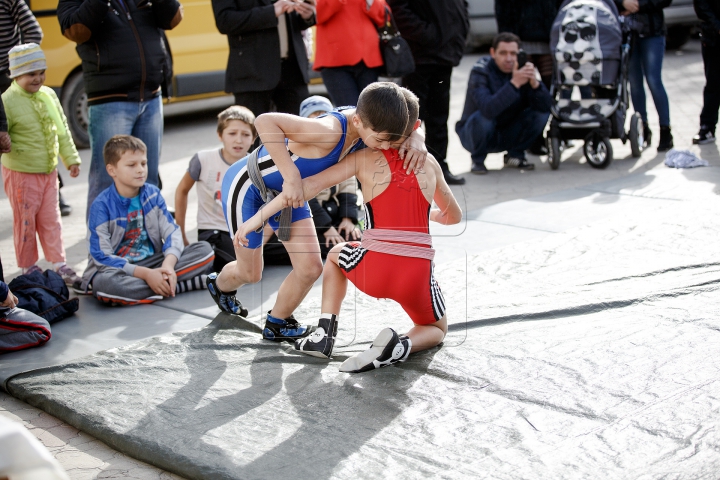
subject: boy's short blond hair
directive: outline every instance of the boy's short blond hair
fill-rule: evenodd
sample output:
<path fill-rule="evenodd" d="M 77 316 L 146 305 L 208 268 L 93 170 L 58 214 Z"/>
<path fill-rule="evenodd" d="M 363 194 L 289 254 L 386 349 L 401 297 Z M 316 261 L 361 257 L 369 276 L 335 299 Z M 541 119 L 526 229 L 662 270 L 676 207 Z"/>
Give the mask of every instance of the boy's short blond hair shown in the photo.
<path fill-rule="evenodd" d="M 134 152 L 137 151 L 141 151 L 147 154 L 147 148 L 144 142 L 139 138 L 129 135 L 115 135 L 105 143 L 103 150 L 103 154 L 105 165 L 116 165 L 122 156 L 128 151 Z"/>
<path fill-rule="evenodd" d="M 258 136 L 254 125 L 255 117 L 251 110 L 246 107 L 234 105 L 222 111 L 218 116 L 218 120 L 217 131 L 219 135 L 222 135 L 223 131 L 227 128 L 230 121 L 237 120 L 241 121 L 248 125 L 251 129 L 253 136 L 254 137 Z"/>

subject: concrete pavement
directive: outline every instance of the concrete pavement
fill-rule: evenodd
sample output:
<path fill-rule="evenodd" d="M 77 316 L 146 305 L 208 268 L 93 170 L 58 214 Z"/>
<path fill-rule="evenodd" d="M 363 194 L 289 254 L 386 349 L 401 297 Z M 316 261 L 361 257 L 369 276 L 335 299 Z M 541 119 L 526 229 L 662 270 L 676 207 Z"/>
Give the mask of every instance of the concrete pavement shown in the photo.
<path fill-rule="evenodd" d="M 482 210 L 488 223 L 503 221 L 499 215 L 492 216 L 492 205 L 517 210 L 527 208 L 527 203 L 513 201 L 525 200 L 572 189 L 580 189 L 592 184 L 620 179 L 632 174 L 664 169 L 664 154 L 658 154 L 652 146 L 638 159 L 631 158 L 629 146 L 614 140 L 615 160 L 607 170 L 594 170 L 583 162 L 580 142 L 563 155 L 564 160 L 558 171 L 551 171 L 545 158 L 530 157 L 536 164 L 536 171 L 521 171 L 514 169 L 502 169 L 502 154 L 491 155 L 486 163 L 491 173 L 485 176 L 465 175 L 468 181 L 464 188 L 454 188 L 466 211 L 475 212 Z M 134 460 L 114 451 L 90 437 L 36 409 L 3 394 L 0 398 L 0 414 L 22 421 L 53 453 L 73 478 L 175 478 L 175 476 Z M 667 53 L 663 75 L 671 103 L 671 115 L 676 148 L 689 148 L 711 162 L 714 167 L 720 166 L 720 155 L 716 144 L 699 147 L 691 146 L 691 138 L 697 131 L 704 81 L 699 43 L 693 40 L 681 50 Z M 213 115 L 231 101 L 227 99 L 212 100 L 212 111 L 187 113 L 192 105 L 175 105 L 168 107 L 161 171 L 165 187 L 163 192 L 169 204 L 173 204 L 174 187 L 184 172 L 190 156 L 196 151 L 217 145 Z M 75 180 L 65 174 L 66 186 L 63 192 L 69 203 L 75 207 L 74 214 L 64 219 L 65 230 L 63 236 L 70 264 L 80 272 L 86 264 L 84 216 L 83 204 L 86 193 L 86 174 Z M 454 72 L 451 102 L 449 161 L 454 173 L 468 172 L 470 167 L 469 154 L 461 147 L 453 128 L 461 113 L 469 70 L 479 55 L 468 55 Z M 13 252 L 10 208 L 3 193 L 1 201 L 4 206 L 0 211 L 0 245 L 7 280 L 18 274 Z M 648 108 L 656 145 L 658 128 L 654 106 L 650 103 Z M 503 244 L 526 241 L 533 236 L 517 235 L 502 238 Z M 188 227 L 194 228 L 195 210 L 188 212 Z M 89 162 L 89 150 L 80 152 L 87 166 Z"/>

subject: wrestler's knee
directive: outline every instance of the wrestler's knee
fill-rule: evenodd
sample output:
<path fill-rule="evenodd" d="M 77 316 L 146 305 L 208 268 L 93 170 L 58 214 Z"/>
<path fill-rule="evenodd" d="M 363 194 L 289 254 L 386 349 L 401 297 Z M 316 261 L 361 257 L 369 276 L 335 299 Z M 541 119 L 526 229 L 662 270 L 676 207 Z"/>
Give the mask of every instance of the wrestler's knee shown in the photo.
<path fill-rule="evenodd" d="M 320 277 L 323 271 L 323 266 L 322 261 L 318 255 L 317 261 L 307 261 L 302 263 L 302 265 L 295 268 L 294 266 L 294 271 L 298 278 L 303 281 L 314 282 Z"/>

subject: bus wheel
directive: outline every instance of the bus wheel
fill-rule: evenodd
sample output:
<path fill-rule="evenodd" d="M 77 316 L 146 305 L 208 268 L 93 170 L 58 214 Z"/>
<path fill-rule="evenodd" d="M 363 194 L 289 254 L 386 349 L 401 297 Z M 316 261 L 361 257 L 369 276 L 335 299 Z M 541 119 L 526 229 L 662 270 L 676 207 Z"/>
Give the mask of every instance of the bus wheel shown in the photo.
<path fill-rule="evenodd" d="M 88 119 L 87 96 L 85 92 L 83 77 L 82 72 L 77 72 L 70 77 L 63 88 L 61 98 L 61 103 L 64 111 L 67 117 L 71 133 L 77 148 L 88 148 L 90 145 L 88 129 L 89 122 Z"/>

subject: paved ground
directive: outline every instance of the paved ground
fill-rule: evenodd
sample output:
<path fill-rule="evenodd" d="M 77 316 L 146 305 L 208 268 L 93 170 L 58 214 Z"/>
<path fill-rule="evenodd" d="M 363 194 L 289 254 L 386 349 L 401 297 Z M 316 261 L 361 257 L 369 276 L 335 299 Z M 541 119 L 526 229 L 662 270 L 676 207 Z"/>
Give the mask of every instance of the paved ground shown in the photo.
<path fill-rule="evenodd" d="M 663 169 L 664 154 L 657 154 L 654 148 L 650 148 L 638 159 L 631 158 L 629 146 L 613 140 L 616 159 L 608 169 L 598 171 L 586 165 L 580 149 L 581 143 L 563 155 L 564 160 L 558 171 L 551 171 L 544 158 L 530 157 L 536 164 L 536 171 L 520 171 L 513 169 L 502 169 L 502 155 L 490 155 L 486 163 L 491 172 L 484 178 L 467 174 L 468 182 L 464 188 L 455 190 L 466 210 L 471 211 L 512 200 L 528 198 L 612 179 L 652 169 Z M 0 414 L 21 422 L 46 445 L 73 478 L 132 478 L 153 479 L 178 477 L 122 455 L 89 436 L 40 411 L 4 394 L 0 394 Z M 720 154 L 715 143 L 701 148 L 691 146 L 691 138 L 697 131 L 704 82 L 699 42 L 692 41 L 681 50 L 667 53 L 663 76 L 671 102 L 671 115 L 676 147 L 691 149 L 715 165 L 720 165 Z M 174 189 L 183 173 L 190 157 L 195 151 L 211 147 L 218 143 L 214 130 L 214 115 L 231 101 L 228 97 L 198 104 L 174 105 L 166 108 L 166 129 L 161 166 L 161 173 L 165 186 L 163 192 L 169 204 L 173 204 Z M 66 185 L 62 192 L 75 210 L 71 216 L 64 219 L 64 240 L 70 265 L 82 272 L 86 262 L 84 207 L 86 190 L 86 171 L 76 180 L 63 173 Z M 470 155 L 462 149 L 453 128 L 461 113 L 468 73 L 478 55 L 468 55 L 454 72 L 451 104 L 449 160 L 454 173 L 469 172 Z M 4 193 L 0 190 L 0 248 L 7 280 L 19 274 L 13 253 L 11 211 Z M 649 104 L 650 122 L 657 144 L 658 128 L 654 107 Z M 188 214 L 188 226 L 193 229 L 195 213 L 191 210 Z M 89 150 L 80 153 L 85 162 L 89 163 Z"/>

